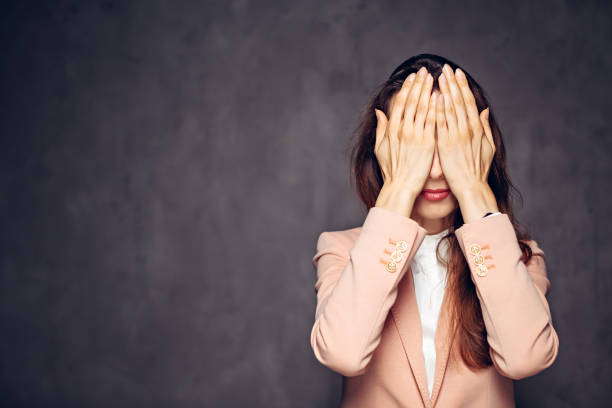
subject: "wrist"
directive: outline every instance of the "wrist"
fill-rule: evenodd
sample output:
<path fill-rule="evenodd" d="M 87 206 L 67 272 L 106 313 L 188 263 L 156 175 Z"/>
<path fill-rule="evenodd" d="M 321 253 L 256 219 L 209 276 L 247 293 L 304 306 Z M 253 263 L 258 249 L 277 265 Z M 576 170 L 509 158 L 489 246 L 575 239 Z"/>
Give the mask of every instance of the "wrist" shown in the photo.
<path fill-rule="evenodd" d="M 465 223 L 470 223 L 481 219 L 488 213 L 495 213 L 499 211 L 495 197 L 490 187 L 486 184 L 481 183 L 462 189 L 460 194 L 457 198 L 462 214 Z"/>
<path fill-rule="evenodd" d="M 382 207 L 400 214 L 407 217 L 410 217 L 415 200 L 417 195 L 413 192 L 401 186 L 390 183 L 385 183 L 379 193 L 375 206 Z"/>

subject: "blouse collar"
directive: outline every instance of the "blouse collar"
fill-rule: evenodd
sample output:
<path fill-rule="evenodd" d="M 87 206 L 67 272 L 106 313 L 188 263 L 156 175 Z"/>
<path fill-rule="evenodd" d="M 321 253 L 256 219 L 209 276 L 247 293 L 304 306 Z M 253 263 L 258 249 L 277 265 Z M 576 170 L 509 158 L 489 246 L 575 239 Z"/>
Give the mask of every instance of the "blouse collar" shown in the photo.
<path fill-rule="evenodd" d="M 423 270 L 427 273 L 433 273 L 429 271 L 437 262 L 434 261 L 435 257 L 435 250 L 439 242 L 450 230 L 446 229 L 438 233 L 429 235 L 425 235 L 424 239 L 414 256 L 412 261 L 417 270 Z M 440 244 L 442 257 L 445 258 L 448 248 L 448 244 L 446 241 Z"/>

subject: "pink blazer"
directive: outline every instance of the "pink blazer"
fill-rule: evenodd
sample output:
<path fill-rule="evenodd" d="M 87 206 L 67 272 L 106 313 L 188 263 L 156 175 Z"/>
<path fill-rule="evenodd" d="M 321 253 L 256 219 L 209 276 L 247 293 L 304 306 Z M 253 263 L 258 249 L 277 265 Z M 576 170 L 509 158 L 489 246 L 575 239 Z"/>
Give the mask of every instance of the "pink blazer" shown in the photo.
<path fill-rule="evenodd" d="M 521 260 L 521 253 L 513 226 L 506 214 L 492 216 L 461 226 L 455 233 L 469 266 L 482 311 L 493 366 L 472 373 L 455 354 L 456 343 L 450 329 L 446 295 L 443 301 L 435 337 L 436 366 L 431 399 L 428 392 L 422 347 L 421 326 L 410 267 L 410 261 L 428 232 L 412 219 L 380 207 L 371 207 L 362 227 L 320 233 L 312 262 L 317 272 L 315 287 L 317 298 L 315 320 L 311 333 L 311 345 L 318 362 L 345 376 L 341 407 L 497 407 L 515 407 L 513 380 L 534 376 L 551 365 L 558 355 L 559 340 L 552 323 L 550 310 L 546 298 L 550 285 L 543 257 L 533 256 L 526 266 Z M 395 269 L 390 265 L 392 250 L 403 248 Z M 535 254 L 545 254 L 532 239 L 529 243 Z"/>

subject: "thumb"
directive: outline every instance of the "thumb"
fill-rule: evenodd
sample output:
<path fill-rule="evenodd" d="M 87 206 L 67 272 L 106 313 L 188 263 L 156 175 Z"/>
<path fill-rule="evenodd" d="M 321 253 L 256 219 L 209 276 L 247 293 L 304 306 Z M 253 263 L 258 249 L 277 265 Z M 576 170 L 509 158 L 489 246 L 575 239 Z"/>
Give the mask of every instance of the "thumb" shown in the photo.
<path fill-rule="evenodd" d="M 486 137 L 489 142 L 492 149 L 495 150 L 495 144 L 493 138 L 492 133 L 489 122 L 489 114 L 490 110 L 488 106 L 487 108 L 482 111 L 479 116 L 480 116 L 481 123 L 483 127 Z"/>
<path fill-rule="evenodd" d="M 386 129 L 387 125 L 387 119 L 385 113 L 375 108 L 374 110 L 377 118 L 376 137 L 375 147 L 374 150 L 377 151 L 385 136 Z"/>

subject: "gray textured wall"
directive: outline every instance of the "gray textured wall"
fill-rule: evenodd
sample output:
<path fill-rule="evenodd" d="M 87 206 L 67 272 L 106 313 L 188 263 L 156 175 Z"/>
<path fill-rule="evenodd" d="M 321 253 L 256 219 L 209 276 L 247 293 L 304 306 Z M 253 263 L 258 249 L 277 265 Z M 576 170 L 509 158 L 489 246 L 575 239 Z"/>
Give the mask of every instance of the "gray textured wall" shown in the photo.
<path fill-rule="evenodd" d="M 1 73 L 0 398 L 4 407 L 334 407 L 339 399 L 340 377 L 316 363 L 308 342 L 315 308 L 315 273 L 310 262 L 319 232 L 360 225 L 364 215 L 349 184 L 345 148 L 360 111 L 372 91 L 405 58 L 424 51 L 441 54 L 464 66 L 487 90 L 507 141 L 510 173 L 526 200 L 517 213 L 546 252 L 552 290 L 549 299 L 562 346 L 556 363 L 543 374 L 516 383 L 519 407 L 601 407 L 611 396 L 612 304 L 611 189 L 610 76 L 611 7 L 609 2 L 517 2 L 239 1 L 154 1 L 3 2 L 0 17 Z"/>

